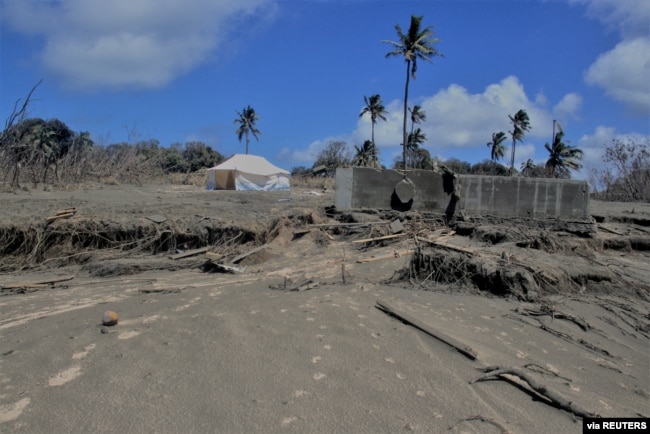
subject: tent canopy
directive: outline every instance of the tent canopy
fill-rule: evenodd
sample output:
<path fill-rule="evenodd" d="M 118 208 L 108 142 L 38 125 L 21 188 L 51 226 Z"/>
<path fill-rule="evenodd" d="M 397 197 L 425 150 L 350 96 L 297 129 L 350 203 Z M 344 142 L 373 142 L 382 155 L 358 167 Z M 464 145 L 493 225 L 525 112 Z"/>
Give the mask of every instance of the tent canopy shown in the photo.
<path fill-rule="evenodd" d="M 212 190 L 216 189 L 269 191 L 276 190 L 290 190 L 289 182 L 290 172 L 275 166 L 262 157 L 251 155 L 237 154 L 224 162 L 208 170 L 207 189 Z"/>

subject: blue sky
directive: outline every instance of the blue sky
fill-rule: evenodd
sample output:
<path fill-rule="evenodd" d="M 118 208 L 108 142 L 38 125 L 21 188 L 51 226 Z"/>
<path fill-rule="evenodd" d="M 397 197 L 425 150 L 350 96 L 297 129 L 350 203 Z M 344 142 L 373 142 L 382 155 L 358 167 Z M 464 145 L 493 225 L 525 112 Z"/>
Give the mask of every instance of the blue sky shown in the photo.
<path fill-rule="evenodd" d="M 75 131 L 89 131 L 96 142 L 104 144 L 157 138 L 162 146 L 199 139 L 226 156 L 244 152 L 245 145 L 236 139 L 235 112 L 250 104 L 259 114 L 260 141 L 251 141 L 250 153 L 264 156 L 281 167 L 311 166 L 318 152 L 331 140 L 345 140 L 351 149 L 370 137 L 370 120 L 358 117 L 365 96 L 379 94 L 390 114 L 388 121 L 376 124 L 376 140 L 383 164 L 390 165 L 400 152 L 405 63 L 399 58 L 384 58 L 390 47 L 381 40 L 396 40 L 395 24 L 407 30 L 411 14 L 424 16 L 423 24 L 432 26 L 440 41 L 436 48 L 445 55 L 419 64 L 417 79 L 410 82 L 409 105 L 420 104 L 428 116 L 422 127 L 428 138 L 425 147 L 435 156 L 475 162 L 490 158 L 487 144 L 493 132 L 509 130 L 508 116 L 523 108 L 530 114 L 532 130 L 517 149 L 516 166 L 530 158 L 541 164 L 547 158 L 543 143 L 551 141 L 553 120 L 559 121 L 569 142 L 585 150 L 585 169 L 577 177 L 585 178 L 588 169 L 599 164 L 605 144 L 614 139 L 648 140 L 650 133 L 650 2 L 646 0 L 480 0 L 381 1 L 377 0 L 111 0 L 0 0 L 0 119 L 7 119 L 17 99 L 24 98 L 33 85 L 43 78 L 30 105 L 30 117 L 59 118 Z"/>

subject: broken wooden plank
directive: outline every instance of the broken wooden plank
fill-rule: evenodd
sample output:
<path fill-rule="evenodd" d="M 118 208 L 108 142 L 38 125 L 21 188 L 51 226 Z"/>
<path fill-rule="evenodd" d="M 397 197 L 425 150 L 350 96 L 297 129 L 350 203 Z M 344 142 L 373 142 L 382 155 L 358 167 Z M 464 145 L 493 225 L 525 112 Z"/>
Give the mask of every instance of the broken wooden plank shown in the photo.
<path fill-rule="evenodd" d="M 480 254 L 476 250 L 452 245 L 444 241 L 446 237 L 442 237 L 435 240 L 429 240 L 431 239 L 415 236 L 416 240 L 421 241 L 427 242 L 434 245 L 465 253 L 472 255 L 476 255 Z"/>
<path fill-rule="evenodd" d="M 188 257 L 197 255 L 202 253 L 206 253 L 210 248 L 211 247 L 202 247 L 204 248 L 200 248 L 179 253 L 169 256 L 170 259 L 175 260 Z"/>
<path fill-rule="evenodd" d="M 473 349 L 457 340 L 425 324 L 405 313 L 398 311 L 383 301 L 376 300 L 377 308 L 381 310 L 385 313 L 394 317 L 409 325 L 410 325 L 448 345 L 455 349 L 462 354 L 472 360 L 478 360 L 478 354 Z"/>
<path fill-rule="evenodd" d="M 264 245 L 257 247 L 242 254 L 237 256 L 231 260 L 231 263 L 236 263 L 251 255 L 260 251 L 268 247 L 268 244 L 264 244 Z"/>
<path fill-rule="evenodd" d="M 359 263 L 363 263 L 374 262 L 387 259 L 393 259 L 403 257 L 410 254 L 414 253 L 416 251 L 413 249 L 406 249 L 404 250 L 397 250 L 393 251 L 393 253 L 385 255 L 359 259 L 355 262 Z"/>
<path fill-rule="evenodd" d="M 72 207 L 73 208 L 69 208 L 58 210 L 56 213 L 56 215 L 60 215 L 65 214 L 74 213 L 76 212 L 76 208 Z"/>
<path fill-rule="evenodd" d="M 75 215 L 75 212 L 68 212 L 70 213 L 59 214 L 45 217 L 45 220 L 49 222 L 59 219 L 62 219 L 71 217 Z"/>
<path fill-rule="evenodd" d="M 377 237 L 373 238 L 369 238 L 360 240 L 355 240 L 351 242 L 354 244 L 361 243 L 365 243 L 375 241 L 384 240 L 401 237 L 405 236 L 407 234 L 401 233 L 400 234 L 396 234 Z"/>
<path fill-rule="evenodd" d="M 205 256 L 212 261 L 217 261 L 222 259 L 226 256 L 225 255 L 208 251 L 208 252 L 205 253 Z"/>

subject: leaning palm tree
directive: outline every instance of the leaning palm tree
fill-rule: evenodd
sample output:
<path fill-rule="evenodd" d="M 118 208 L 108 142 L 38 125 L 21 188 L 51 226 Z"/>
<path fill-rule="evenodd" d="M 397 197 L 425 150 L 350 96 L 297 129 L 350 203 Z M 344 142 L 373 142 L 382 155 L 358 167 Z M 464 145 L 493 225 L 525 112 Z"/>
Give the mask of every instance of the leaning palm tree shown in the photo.
<path fill-rule="evenodd" d="M 492 133 L 492 141 L 487 143 L 487 147 L 491 147 L 491 158 L 494 163 L 494 172 L 496 175 L 497 165 L 497 161 L 505 156 L 505 148 L 502 143 L 506 140 L 506 133 L 502 132 L 498 133 Z"/>
<path fill-rule="evenodd" d="M 564 132 L 560 131 L 555 135 L 552 146 L 546 143 L 545 147 L 550 154 L 545 166 L 548 174 L 557 178 L 570 178 L 570 170 L 578 170 L 582 168 L 580 161 L 584 155 L 581 149 L 569 145 L 563 142 Z"/>
<path fill-rule="evenodd" d="M 355 151 L 356 153 L 351 163 L 353 166 L 368 167 L 380 169 L 381 165 L 378 160 L 375 146 L 370 140 L 366 140 L 361 147 L 355 146 Z"/>
<path fill-rule="evenodd" d="M 368 113 L 370 114 L 371 122 L 371 141 L 373 146 L 375 146 L 374 129 L 376 123 L 378 119 L 385 121 L 388 119 L 384 116 L 388 113 L 383 105 L 380 95 L 376 94 L 369 97 L 364 96 L 364 101 L 366 105 L 362 109 L 359 115 L 361 117 Z"/>
<path fill-rule="evenodd" d="M 531 129 L 529 117 L 526 111 L 521 109 L 513 116 L 508 115 L 510 122 L 513 126 L 513 130 L 514 131 L 510 132 L 512 138 L 511 159 L 511 163 L 510 167 L 511 175 L 514 175 L 514 170 L 515 148 L 517 142 L 522 142 L 526 132 L 527 132 Z"/>
<path fill-rule="evenodd" d="M 257 129 L 255 124 L 259 119 L 254 109 L 248 104 L 241 112 L 237 112 L 239 117 L 233 122 L 240 125 L 236 131 L 240 143 L 244 136 L 246 139 L 246 154 L 248 154 L 249 142 L 249 134 L 251 134 L 258 140 L 258 135 L 262 133 Z"/>
<path fill-rule="evenodd" d="M 411 124 L 411 133 L 413 133 L 415 124 L 420 124 L 426 120 L 426 113 L 420 105 L 416 105 L 411 109 L 410 107 L 408 110 L 410 114 Z"/>
<path fill-rule="evenodd" d="M 399 24 L 395 26 L 399 41 L 392 41 L 384 40 L 383 42 L 393 45 L 393 50 L 387 53 L 385 57 L 402 56 L 406 63 L 406 76 L 404 102 L 403 117 L 403 158 L 404 164 L 406 167 L 407 127 L 408 91 L 410 78 L 416 79 L 417 64 L 417 60 L 421 59 L 432 63 L 432 58 L 436 56 L 443 56 L 437 50 L 434 45 L 439 42 L 439 39 L 434 37 L 432 26 L 428 26 L 423 29 L 421 27 L 422 17 L 412 15 L 408 33 L 405 34 Z"/>

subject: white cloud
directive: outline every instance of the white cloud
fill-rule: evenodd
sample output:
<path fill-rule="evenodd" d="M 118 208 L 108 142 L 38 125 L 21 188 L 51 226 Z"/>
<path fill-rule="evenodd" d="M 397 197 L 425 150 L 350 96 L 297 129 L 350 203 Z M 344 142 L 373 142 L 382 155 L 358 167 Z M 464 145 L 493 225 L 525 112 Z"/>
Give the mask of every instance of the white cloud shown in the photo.
<path fill-rule="evenodd" d="M 609 97 L 622 102 L 627 105 L 630 109 L 643 115 L 650 114 L 650 86 L 647 78 L 650 74 L 650 1 L 643 0 L 570 0 L 571 3 L 584 4 L 587 8 L 587 15 L 600 21 L 610 29 L 616 29 L 621 37 L 621 41 L 611 50 L 601 54 L 598 58 L 589 68 L 585 76 L 587 83 L 601 87 Z"/>
<path fill-rule="evenodd" d="M 587 9 L 587 15 L 593 18 L 597 19 L 610 28 L 617 29 L 624 39 L 633 38 L 648 34 L 650 15 L 650 3 L 646 0 L 570 0 L 570 3 L 577 3 L 586 5 Z"/>
<path fill-rule="evenodd" d="M 641 37 L 620 42 L 615 48 L 603 54 L 591 65 L 586 74 L 586 81 L 590 84 L 596 85 L 603 88 L 608 96 L 625 103 L 634 110 L 645 113 L 650 113 L 650 84 L 649 80 L 650 74 L 650 37 Z"/>
<path fill-rule="evenodd" d="M 578 111 L 582 104 L 582 98 L 580 95 L 573 93 L 569 93 L 564 96 L 553 108 L 553 112 L 557 117 L 561 117 L 562 119 L 570 117 L 575 117 Z"/>
<path fill-rule="evenodd" d="M 44 37 L 45 44 L 40 57 L 46 67 L 61 76 L 66 84 L 74 88 L 117 87 L 127 86 L 149 88 L 162 86 L 191 70 L 207 60 L 242 20 L 255 14 L 268 16 L 274 5 L 271 0 L 196 0 L 184 2 L 176 0 L 63 0 L 56 2 L 45 2 L 37 0 L 3 2 L 4 20 L 18 32 Z"/>

